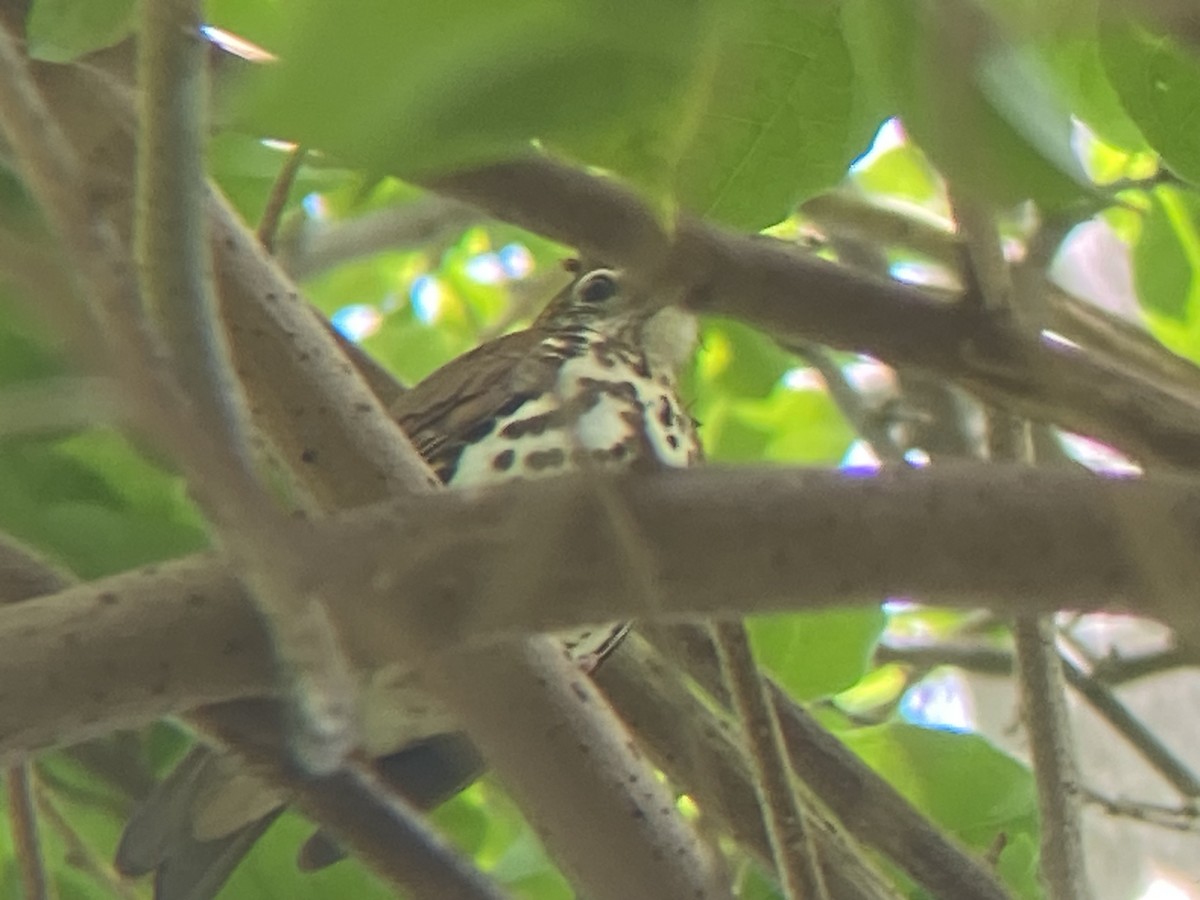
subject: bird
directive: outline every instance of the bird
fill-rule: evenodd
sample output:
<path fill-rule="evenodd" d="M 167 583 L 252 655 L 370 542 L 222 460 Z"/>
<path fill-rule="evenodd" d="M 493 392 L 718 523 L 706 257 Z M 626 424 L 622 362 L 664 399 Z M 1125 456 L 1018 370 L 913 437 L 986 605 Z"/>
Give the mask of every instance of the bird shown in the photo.
<path fill-rule="evenodd" d="M 577 471 L 652 471 L 693 466 L 702 456 L 695 424 L 678 396 L 677 374 L 697 345 L 697 320 L 678 306 L 651 303 L 619 269 L 575 262 L 568 266 L 573 276 L 528 328 L 492 339 L 441 367 L 391 403 L 389 412 L 439 479 L 449 489 L 474 488 Z M 131 877 L 155 872 L 155 900 L 211 900 L 245 854 L 281 811 L 286 799 L 238 769 L 236 761 L 202 745 L 193 749 L 131 816 L 116 851 L 117 870 Z M 388 695 L 393 701 L 363 706 L 389 709 L 388 717 L 364 724 L 364 750 L 381 759 L 380 769 L 414 804 L 430 809 L 481 775 L 484 763 L 464 733 L 426 696 L 410 672 L 398 671 L 376 676 L 366 691 Z M 556 635 L 572 658 L 589 673 L 614 649 L 628 629 L 628 623 L 611 623 Z M 335 844 L 319 834 L 301 852 L 302 867 L 314 868 L 341 858 Z"/>

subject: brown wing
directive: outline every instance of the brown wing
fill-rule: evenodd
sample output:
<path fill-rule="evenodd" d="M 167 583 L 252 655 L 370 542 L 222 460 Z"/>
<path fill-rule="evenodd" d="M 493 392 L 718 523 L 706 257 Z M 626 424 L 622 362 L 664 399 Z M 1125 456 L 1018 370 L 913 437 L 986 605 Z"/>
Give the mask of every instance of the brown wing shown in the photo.
<path fill-rule="evenodd" d="M 497 417 L 514 412 L 527 400 L 551 388 L 555 373 L 553 357 L 538 352 L 542 334 L 535 329 L 513 333 L 489 342 L 451 361 L 402 395 L 391 405 L 390 412 L 444 483 L 452 477 L 463 447 L 489 434 Z"/>

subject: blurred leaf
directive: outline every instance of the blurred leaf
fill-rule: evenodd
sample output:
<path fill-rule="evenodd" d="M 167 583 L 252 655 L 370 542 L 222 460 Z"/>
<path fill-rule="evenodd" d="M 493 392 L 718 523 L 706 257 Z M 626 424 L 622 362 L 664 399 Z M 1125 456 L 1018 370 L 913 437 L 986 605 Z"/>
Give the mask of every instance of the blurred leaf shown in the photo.
<path fill-rule="evenodd" d="M 1200 184 L 1200 136 L 1196 128 L 1196 110 L 1200 108 L 1200 62 L 1190 50 L 1182 48 L 1169 36 L 1152 34 L 1137 24 L 1107 18 L 1101 28 L 1100 56 L 1109 78 L 1127 112 L 1150 144 L 1177 175 L 1195 184 Z"/>
<path fill-rule="evenodd" d="M 782 0 L 751 0 L 740 5 L 742 20 L 728 24 L 718 55 L 710 98 L 702 104 L 697 133 L 683 154 L 676 181 L 681 205 L 738 229 L 757 230 L 783 220 L 800 200 L 840 181 L 849 163 L 865 149 L 877 122 L 861 108 L 855 73 L 840 28 L 840 14 L 836 4 L 798 4 Z"/>
<path fill-rule="evenodd" d="M 457 168 L 522 153 L 535 136 L 589 163 L 609 166 L 642 183 L 657 181 L 692 126 L 682 112 L 717 25 L 712 3 L 675 0 L 650 5 L 630 0 L 593 0 L 566 8 L 549 0 L 520 0 L 500 5 L 469 0 L 447 0 L 434 4 L 396 4 L 380 0 L 358 4 L 351 16 L 339 5 L 312 1 L 296 6 L 288 41 L 278 48 L 281 63 L 253 71 L 244 104 L 245 118 L 257 131 L 304 142 L 371 171 L 410 174 Z"/>
<path fill-rule="evenodd" d="M 1011 837 L 1019 833 L 1034 834 L 1036 815 L 1036 796 L 1032 776 L 1026 768 L 977 735 L 935 730 L 894 723 L 840 733 L 844 742 L 927 816 L 975 849 L 985 849 L 1000 831 Z"/>
<path fill-rule="evenodd" d="M 919 0 L 850 0 L 842 5 L 847 38 L 858 72 L 874 90 L 879 108 L 902 118 L 905 127 L 944 174 L 959 186 L 1001 206 L 1032 198 L 1052 208 L 1079 200 L 1090 189 L 1070 147 L 1071 123 L 1067 110 L 1029 52 L 999 41 L 980 11 L 968 6 L 934 7 Z M 965 71 L 948 71 L 949 66 L 962 66 Z"/>
<path fill-rule="evenodd" d="M 68 62 L 86 54 L 115 44 L 130 34 L 136 9 L 136 0 L 35 0 L 27 17 L 26 33 L 27 49 L 32 58 L 48 62 Z"/>
<path fill-rule="evenodd" d="M 1146 149 L 1146 140 L 1122 104 L 1120 96 L 1109 79 L 1102 61 L 1097 31 L 1089 27 L 1086 34 L 1067 34 L 1039 44 L 1039 52 L 1069 101 L 1072 113 L 1107 143 L 1131 151 L 1140 151 Z"/>
<path fill-rule="evenodd" d="M 881 609 L 839 609 L 813 613 L 757 616 L 746 621 L 756 659 L 788 693 L 798 700 L 804 701 L 830 696 L 857 683 L 869 667 L 871 656 L 886 623 L 886 616 Z"/>
<path fill-rule="evenodd" d="M 395 892 L 358 861 L 351 859 L 312 873 L 300 873 L 295 866 L 296 854 L 315 829 L 311 823 L 293 812 L 281 816 L 254 846 L 244 861 L 235 871 L 221 894 L 223 900 L 323 900 L 333 897 L 352 897 L 358 900 L 394 900 Z"/>
<path fill-rule="evenodd" d="M 852 176 L 854 182 L 869 192 L 909 198 L 919 203 L 927 203 L 940 195 L 941 189 L 940 178 L 935 170 L 929 164 L 923 152 L 912 144 L 901 144 L 874 156 L 867 165 L 857 167 Z"/>
<path fill-rule="evenodd" d="M 756 421 L 771 423 L 771 437 L 764 449 L 764 459 L 780 462 L 829 465 L 839 463 L 855 439 L 856 434 L 828 394 L 818 390 L 796 391 L 781 385 L 756 411 Z"/>
<path fill-rule="evenodd" d="M 794 358 L 760 331 L 731 319 L 713 319 L 705 322 L 701 335 L 701 357 L 698 366 L 703 387 L 738 397 L 762 398 L 771 393 L 784 373 L 794 365 Z"/>
<path fill-rule="evenodd" d="M 287 22 L 285 13 L 291 5 L 280 0 L 205 0 L 204 7 L 206 22 L 267 48 L 279 45 L 287 31 Z"/>
<path fill-rule="evenodd" d="M 1150 329 L 1164 344 L 1175 352 L 1195 360 L 1200 358 L 1200 284 L 1195 268 L 1200 262 L 1200 232 L 1197 227 L 1200 214 L 1200 200 L 1189 193 L 1161 185 L 1150 194 L 1151 204 L 1145 216 L 1140 236 L 1133 249 L 1134 278 L 1138 298 Z"/>
<path fill-rule="evenodd" d="M 207 545 L 201 520 L 186 498 L 182 481 L 144 461 L 122 437 L 110 432 L 96 430 L 60 439 L 11 439 L 0 442 L 0 528 L 59 558 L 80 578 L 92 578 L 193 552 Z"/>

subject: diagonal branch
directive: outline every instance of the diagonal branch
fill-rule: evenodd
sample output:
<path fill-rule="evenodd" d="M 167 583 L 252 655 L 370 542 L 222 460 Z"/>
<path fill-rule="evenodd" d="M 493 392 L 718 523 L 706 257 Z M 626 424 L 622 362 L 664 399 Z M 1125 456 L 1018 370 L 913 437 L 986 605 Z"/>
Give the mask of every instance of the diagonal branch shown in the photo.
<path fill-rule="evenodd" d="M 438 178 L 431 188 L 475 205 L 493 215 L 581 249 L 588 254 L 631 269 L 648 283 L 684 289 L 694 309 L 735 316 L 762 327 L 782 342 L 796 337 L 875 356 L 892 365 L 917 367 L 944 378 L 1016 414 L 1102 439 L 1146 460 L 1181 466 L 1200 465 L 1200 403 L 1190 391 L 1195 379 L 1172 379 L 1166 371 L 1148 371 L 1117 358 L 1065 348 L 1009 321 L 938 300 L 916 288 L 855 273 L 768 238 L 738 235 L 684 216 L 669 234 L 654 211 L 628 190 L 614 182 L 544 158 L 529 158 Z"/>

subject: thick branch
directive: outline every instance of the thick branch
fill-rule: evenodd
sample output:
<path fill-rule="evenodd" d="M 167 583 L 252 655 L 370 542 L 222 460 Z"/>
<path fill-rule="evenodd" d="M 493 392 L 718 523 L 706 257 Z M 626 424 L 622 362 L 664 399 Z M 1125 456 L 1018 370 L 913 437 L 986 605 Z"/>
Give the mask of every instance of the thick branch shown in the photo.
<path fill-rule="evenodd" d="M 1200 541 L 1200 488 L 1188 480 L 1166 477 L 1113 481 L 1075 473 L 968 465 L 861 477 L 821 472 L 707 470 L 615 478 L 610 486 L 642 536 L 662 593 L 651 611 L 627 585 L 624 548 L 606 541 L 608 514 L 584 476 L 505 486 L 470 497 L 447 493 L 350 513 L 312 526 L 297 554 L 310 567 L 295 576 L 326 583 L 353 658 L 367 669 L 393 660 L 414 641 L 453 649 L 475 640 L 640 616 L 705 617 L 867 603 L 898 594 L 951 605 L 988 606 L 1005 615 L 1113 607 L 1159 616 L 1187 633 L 1195 630 L 1194 584 L 1200 583 L 1200 564 L 1190 555 L 1148 578 L 1115 519 L 1131 506 L 1152 511 L 1151 527 L 1174 529 L 1190 546 Z M 227 568 L 217 558 L 203 556 L 91 583 L 56 595 L 0 608 L 0 683 L 20 682 L 24 690 L 0 696 L 0 765 L 17 752 L 76 740 L 207 702 L 264 693 L 271 683 L 258 625 Z M 511 595 L 502 574 L 525 570 L 520 593 Z M 530 522 L 553 523 L 552 535 L 529 534 Z"/>
<path fill-rule="evenodd" d="M 1100 438 L 1142 458 L 1180 466 L 1200 465 L 1200 402 L 1180 386 L 1115 359 L 1095 357 L 1045 341 L 1008 321 L 939 301 L 913 287 L 859 275 L 769 239 L 736 235 L 693 219 L 680 218 L 673 233 L 667 234 L 658 216 L 629 191 L 609 181 L 539 157 L 445 177 L 431 185 L 438 191 L 475 204 L 493 215 L 580 248 L 588 254 L 631 269 L 648 282 L 682 288 L 695 309 L 733 315 L 760 326 L 784 342 L 793 336 L 875 356 L 892 365 L 922 367 L 1022 416 Z"/>

